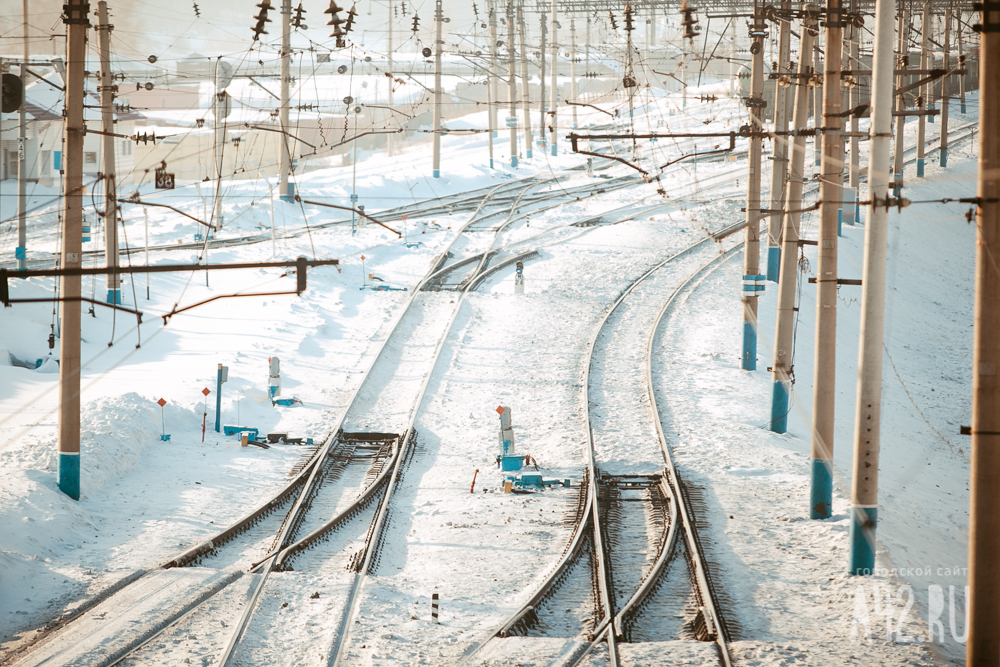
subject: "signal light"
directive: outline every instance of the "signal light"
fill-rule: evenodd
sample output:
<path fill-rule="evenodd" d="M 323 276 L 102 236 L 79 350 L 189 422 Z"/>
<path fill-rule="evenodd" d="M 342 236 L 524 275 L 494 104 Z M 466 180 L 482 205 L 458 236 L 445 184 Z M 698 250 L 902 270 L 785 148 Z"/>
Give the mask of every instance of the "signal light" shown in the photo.
<path fill-rule="evenodd" d="M 4 73 L 2 76 L 2 93 L 0 93 L 0 105 L 3 113 L 12 113 L 20 108 L 23 102 L 24 94 L 24 88 L 22 80 L 18 76 L 11 73 Z"/>

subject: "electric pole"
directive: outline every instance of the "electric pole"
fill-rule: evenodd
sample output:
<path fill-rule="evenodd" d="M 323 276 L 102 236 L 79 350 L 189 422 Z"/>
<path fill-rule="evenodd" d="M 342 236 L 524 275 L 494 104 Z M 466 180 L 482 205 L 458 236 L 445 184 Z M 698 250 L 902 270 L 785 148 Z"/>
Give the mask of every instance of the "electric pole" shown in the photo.
<path fill-rule="evenodd" d="M 214 229 L 221 229 L 223 224 L 222 197 L 222 186 L 226 132 L 225 118 L 228 114 L 229 108 L 229 102 L 226 90 L 229 76 L 223 71 L 223 62 L 220 57 L 216 59 L 215 72 L 214 125 L 214 154 L 216 170 L 216 191 L 214 200 L 213 221 Z M 288 136 L 283 134 L 278 137 L 285 155 L 287 151 Z M 212 230 L 208 229 L 206 233 L 206 239 Z M 288 125 L 282 124 L 283 129 Z M 286 110 L 287 121 L 287 107 L 283 105 Z"/>
<path fill-rule="evenodd" d="M 387 72 L 391 75 L 394 69 L 393 54 L 393 7 L 392 0 L 388 0 L 388 29 Z M 387 80 L 388 85 L 387 104 L 391 114 L 395 114 L 393 96 L 394 78 L 388 75 Z M 393 135 L 389 132 L 386 136 L 386 150 L 387 156 L 393 156 Z"/>
<path fill-rule="evenodd" d="M 931 10 L 929 2 L 925 2 L 922 15 L 921 34 L 921 48 L 919 69 L 924 70 L 930 69 L 928 52 L 931 24 Z M 918 119 L 918 131 L 916 151 L 917 178 L 924 177 L 926 116 L 920 115 Z M 931 107 L 929 101 L 932 85 L 926 84 L 919 88 L 916 109 L 921 112 Z"/>
<path fill-rule="evenodd" d="M 491 100 L 489 104 L 490 138 L 497 137 L 498 128 L 497 117 L 497 108 L 499 104 L 498 71 L 498 49 L 496 7 L 496 0 L 490 0 L 488 8 L 489 18 L 490 52 L 490 81 L 489 85 Z M 491 154 L 491 165 L 492 163 L 492 152 Z"/>
<path fill-rule="evenodd" d="M 517 25 L 520 38 L 520 58 L 522 109 L 524 124 L 525 158 L 532 159 L 532 134 L 530 116 L 530 82 L 528 74 L 527 43 L 526 27 L 524 19 L 523 0 L 519 0 L 517 7 Z"/>
<path fill-rule="evenodd" d="M 780 237 L 782 218 L 781 209 L 784 201 L 785 183 L 787 172 L 789 138 L 784 135 L 788 127 L 788 88 L 781 86 L 782 77 L 789 77 L 790 49 L 790 21 L 787 17 L 791 9 L 791 0 L 784 0 L 781 5 L 782 16 L 779 22 L 778 59 L 775 87 L 774 131 L 770 194 L 770 210 L 768 228 L 767 280 L 774 282 L 779 280 L 781 250 Z"/>
<path fill-rule="evenodd" d="M 998 476 L 1000 469 L 1000 369 L 1000 338 L 996 335 L 1000 322 L 1000 280 L 995 263 L 1000 251 L 1000 141 L 996 130 L 1000 123 L 1000 20 L 995 5 L 985 4 L 985 10 L 981 11 L 980 58 L 979 136 L 978 207 L 975 280 L 976 284 L 973 362 L 971 443 L 972 449 L 969 536 L 969 630 L 965 662 L 969 667 L 996 666 L 1000 655 L 1000 574 L 995 565 L 996 555 L 1000 549 L 1000 514 L 997 510 Z"/>
<path fill-rule="evenodd" d="M 813 400 L 812 471 L 810 518 L 824 519 L 831 517 L 835 403 L 836 355 L 837 250 L 838 240 L 838 208 L 841 195 L 843 152 L 840 128 L 841 118 L 841 43 L 844 23 L 841 0 L 827 0 L 826 23 L 822 114 L 817 113 L 817 120 L 822 119 L 822 159 L 820 169 L 820 218 L 817 254 L 817 297 Z"/>
<path fill-rule="evenodd" d="M 435 0 L 435 74 L 433 120 L 434 132 L 433 137 L 433 178 L 440 178 L 441 127 L 442 113 L 441 105 L 442 101 L 442 51 L 443 41 L 442 37 L 443 21 L 442 0 Z"/>
<path fill-rule="evenodd" d="M 18 151 L 18 196 L 17 200 L 18 220 L 17 226 L 18 234 L 18 244 L 15 253 L 19 269 L 26 270 L 26 225 L 27 203 L 26 195 L 27 173 L 26 151 L 27 142 L 26 96 L 23 92 L 27 82 L 27 64 L 30 59 L 28 31 L 28 0 L 22 0 L 22 14 L 23 18 L 22 31 L 23 60 L 20 65 L 19 72 L 22 89 L 22 99 L 19 108 Z"/>
<path fill-rule="evenodd" d="M 294 186 L 290 183 L 291 158 L 289 149 L 290 141 L 289 137 L 286 133 L 290 131 L 289 118 L 290 50 L 290 36 L 291 0 L 282 0 L 281 12 L 281 40 L 279 122 L 282 133 L 279 137 L 280 151 L 279 195 L 283 201 L 290 202 L 294 200 Z M 220 120 L 216 115 L 217 127 Z M 221 170 L 219 179 L 221 183 Z"/>
<path fill-rule="evenodd" d="M 110 34 L 114 27 L 108 23 L 107 3 L 103 0 L 98 1 L 98 30 L 100 59 L 100 88 L 102 131 L 106 134 L 102 136 L 103 175 L 105 236 L 105 256 L 107 268 L 117 268 L 119 258 L 117 232 L 116 193 L 116 163 L 114 149 L 114 134 L 113 108 L 116 88 L 111 70 L 110 55 Z M 119 275 L 115 272 L 110 272 L 107 276 L 107 303 L 120 305 L 122 301 Z"/>
<path fill-rule="evenodd" d="M 89 5 L 87 0 L 67 0 L 63 11 L 67 34 L 64 161 L 63 233 L 60 266 L 64 269 L 81 269 L 83 196 L 84 90 Z M 69 274 L 62 277 L 60 307 L 63 333 L 60 339 L 60 390 L 58 440 L 59 461 L 58 486 L 62 492 L 76 500 L 80 498 L 80 384 L 82 276 Z"/>
<path fill-rule="evenodd" d="M 959 68 L 964 69 L 966 60 L 963 47 L 962 30 L 963 24 L 961 18 L 961 10 L 959 10 L 958 19 L 956 26 L 957 34 L 957 46 L 958 50 Z M 959 80 L 960 113 L 964 115 L 966 112 L 966 99 L 965 90 L 966 74 L 960 74 Z"/>
<path fill-rule="evenodd" d="M 772 373 L 772 400 L 770 430 L 777 433 L 786 433 L 793 366 L 795 312 L 795 297 L 798 278 L 797 266 L 799 233 L 806 152 L 806 135 L 796 133 L 791 140 L 789 152 L 788 185 L 784 204 L 781 261 L 778 285 L 778 301 L 776 319 Z M 807 3 L 803 22 L 797 76 L 794 77 L 795 92 L 792 127 L 795 132 L 807 129 L 809 113 L 809 81 L 812 71 L 810 56 L 817 31 L 818 6 Z"/>
<path fill-rule="evenodd" d="M 822 124 L 823 90 L 821 84 L 813 88 L 813 114 L 814 128 L 819 128 Z M 814 71 L 818 76 L 823 72 L 820 51 L 820 42 L 821 36 L 817 35 L 815 42 L 813 55 L 814 61 Z M 814 157 L 814 166 L 821 166 L 822 153 L 820 136 L 818 133 L 813 137 Z"/>
<path fill-rule="evenodd" d="M 547 145 L 546 128 L 546 98 L 546 43 L 547 29 L 545 13 L 541 11 L 539 12 L 540 24 L 540 50 L 539 54 L 540 66 L 540 84 L 539 137 L 538 142 L 543 154 Z"/>
<path fill-rule="evenodd" d="M 896 130 L 893 163 L 894 182 L 893 191 L 896 198 L 900 197 L 903 185 L 903 161 L 905 116 L 906 104 L 904 95 L 896 95 L 895 100 L 895 108 L 900 113 L 896 118 L 895 126 Z M 898 42 L 898 69 L 903 70 L 908 68 L 908 12 L 904 7 L 899 15 Z M 902 88 L 905 78 L 901 73 L 896 79 L 895 89 Z"/>
<path fill-rule="evenodd" d="M 877 520 L 877 492 L 882 380 L 886 260 L 887 254 L 890 147 L 894 100 L 894 57 L 892 44 L 895 0 L 879 0 L 876 5 L 873 63 L 868 186 L 868 209 L 866 215 L 857 393 L 854 429 L 854 448 L 849 538 L 850 549 L 849 572 L 859 575 L 872 574 L 875 562 L 875 535 Z"/>
<path fill-rule="evenodd" d="M 569 56 L 570 60 L 570 79 L 569 98 L 574 101 L 577 101 L 576 57 L 576 38 L 575 19 L 571 17 L 570 22 L 570 28 L 571 44 Z M 578 123 L 577 106 L 573 104 L 572 111 L 572 125 L 573 129 L 577 129 Z"/>
<path fill-rule="evenodd" d="M 509 109 L 506 124 L 509 129 L 510 137 L 510 159 L 512 168 L 517 168 L 518 164 L 517 131 L 517 93 L 515 72 L 516 68 L 515 56 L 516 50 L 515 13 L 513 5 L 514 0 L 507 0 L 506 13 L 506 21 L 508 29 L 508 97 Z"/>
<path fill-rule="evenodd" d="M 948 141 L 949 103 L 950 93 L 950 75 L 944 74 L 941 93 L 941 118 L 939 158 L 939 166 L 947 167 Z M 949 6 L 945 11 L 945 18 L 943 42 L 943 68 L 946 72 L 950 72 L 950 39 L 952 19 L 952 10 Z"/>
<path fill-rule="evenodd" d="M 557 118 L 558 86 L 557 76 L 558 72 L 557 49 L 557 32 L 559 25 L 557 19 L 557 0 L 552 0 L 551 5 L 551 28 L 552 32 L 551 39 L 551 82 L 549 119 L 550 123 L 549 127 L 551 136 L 550 143 L 550 155 L 557 156 L 557 135 L 558 131 Z"/>
<path fill-rule="evenodd" d="M 859 131 L 859 117 L 853 113 L 850 118 L 850 130 L 852 134 L 850 138 L 850 159 L 849 186 L 852 193 L 849 199 L 853 201 L 853 216 L 854 224 L 860 224 L 859 196 L 860 174 L 860 137 L 856 136 Z M 849 68 L 855 70 L 860 69 L 859 51 L 860 26 L 852 22 L 849 52 Z M 854 109 L 861 104 L 861 88 L 858 76 L 855 81 L 849 88 L 849 108 Z"/>
<path fill-rule="evenodd" d="M 760 170 L 762 146 L 762 115 L 765 102 L 763 98 L 763 47 L 767 34 L 763 11 L 755 7 L 752 27 L 750 31 L 752 60 L 751 65 L 751 95 L 745 101 L 750 113 L 750 143 L 748 153 L 748 186 L 747 191 L 743 281 L 743 331 L 741 369 L 755 371 L 757 351 L 757 313 L 759 281 L 764 279 L 759 275 L 759 225 L 761 216 L 761 177 Z"/>

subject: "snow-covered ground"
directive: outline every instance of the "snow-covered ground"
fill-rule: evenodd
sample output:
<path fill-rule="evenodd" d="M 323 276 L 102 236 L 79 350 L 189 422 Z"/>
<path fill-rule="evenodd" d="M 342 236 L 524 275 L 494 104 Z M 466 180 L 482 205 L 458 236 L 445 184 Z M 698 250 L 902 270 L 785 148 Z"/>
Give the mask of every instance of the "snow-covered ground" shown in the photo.
<path fill-rule="evenodd" d="M 216 364 L 229 366 L 220 421 L 319 439 L 327 436 L 411 292 L 359 290 L 370 272 L 391 286 L 414 288 L 469 213 L 407 219 L 410 246 L 379 226 L 320 225 L 345 218 L 342 211 L 275 202 L 275 240 L 272 245 L 269 189 L 263 179 L 227 182 L 226 237 L 257 235 L 260 242 L 210 250 L 212 263 L 339 257 L 341 266 L 312 269 L 304 296 L 260 296 L 218 300 L 164 321 L 157 315 L 219 295 L 293 290 L 293 279 L 273 270 L 154 275 L 123 286 L 125 304 L 144 312 L 143 322 L 98 306 L 84 321 L 82 499 L 70 501 L 55 487 L 58 367 L 50 360 L 37 370 L 7 365 L 8 354 L 0 355 L 0 646 L 10 648 L 44 623 L 126 576 L 155 567 L 249 511 L 283 485 L 306 449 L 290 445 L 252 449 L 214 432 Z M 962 650 L 949 625 L 948 588 L 955 585 L 957 633 L 963 633 L 969 459 L 957 427 L 969 419 L 973 229 L 956 205 L 915 205 L 891 216 L 878 567 L 905 569 L 864 579 L 846 575 L 846 542 L 859 304 L 858 287 L 840 288 L 835 517 L 819 523 L 806 520 L 814 299 L 803 277 L 796 353 L 794 407 L 787 436 L 767 432 L 775 289 L 761 299 L 758 372 L 739 371 L 741 262 L 728 261 L 693 288 L 666 318 L 653 364 L 664 422 L 681 474 L 704 499 L 708 555 L 734 631 L 733 655 L 740 664 L 911 664 L 938 659 L 959 662 Z M 512 242 L 624 204 L 662 201 L 654 190 L 665 187 L 671 206 L 642 219 L 538 238 L 539 256 L 526 263 L 526 294 L 514 295 L 512 270 L 499 271 L 463 302 L 418 415 L 418 448 L 396 494 L 383 558 L 365 586 L 348 656 L 352 664 L 453 662 L 524 602 L 561 554 L 571 528 L 563 516 L 576 505 L 576 489 L 557 488 L 528 498 L 494 493 L 502 479 L 494 464 L 497 404 L 512 406 L 518 450 L 536 457 L 548 477 L 580 479 L 585 441 L 581 383 L 585 346 L 605 308 L 646 269 L 705 233 L 739 220 L 746 159 L 733 162 L 681 163 L 663 184 L 642 184 L 550 210 L 511 230 L 503 242 Z M 488 169 L 485 136 L 446 136 L 442 179 L 431 179 L 426 144 L 391 158 L 376 152 L 357 164 L 357 190 L 370 211 L 581 165 L 580 156 L 537 154 L 517 171 Z M 346 575 L 330 568 L 326 575 L 303 569 L 274 577 L 262 615 L 269 629 L 250 649 L 255 660 L 292 665 L 314 658 L 337 624 Z M 201 663 L 216 654 L 249 583 L 245 578 L 182 629 L 188 640 L 149 647 L 142 664 Z M 28 366 L 49 356 L 50 304 L 19 304 L 1 313 L 0 346 Z M 927 179 L 908 178 L 907 197 L 924 200 L 973 193 L 976 165 L 967 142 L 953 148 L 946 171 L 929 162 Z M 638 117 L 643 126 L 691 129 L 714 117 L 738 126 L 740 109 L 730 100 L 678 109 L 674 99 L 657 95 Z M 714 664 L 711 651 L 668 638 L 621 649 L 629 664 Z M 645 471 L 656 464 L 634 440 L 649 437 L 648 423 L 631 431 L 609 417 L 604 427 L 631 442 L 599 450 L 616 472 Z M 351 167 L 315 170 L 297 179 L 298 192 L 348 204 Z M 149 242 L 158 245 L 191 241 L 199 225 L 164 210 L 149 209 Z M 846 227 L 840 246 L 840 275 L 860 278 L 864 227 Z M 265 396 L 269 356 L 281 358 L 284 395 L 301 399 L 298 407 L 272 407 Z M 518 664 L 532 664 L 532 653 L 556 655 L 565 641 L 524 639 L 506 643 Z M 931 585 L 944 587 L 943 641 L 927 641 L 927 601 Z M 53 220 L 44 219 L 28 246 L 31 259 L 56 249 Z M 13 298 L 51 296 L 51 280 L 10 281 Z M 144 244 L 143 210 L 127 205 L 129 243 Z M 196 249 L 151 252 L 150 263 L 194 262 Z M 175 191 L 177 206 L 196 215 L 204 205 L 192 186 Z M 871 623 L 873 639 L 852 639 L 862 607 Z M 441 624 L 430 623 L 429 599 L 436 591 L 442 598 Z M 626 307 L 614 325 L 649 327 Z M 2 217 L 13 214 L 9 180 L 3 183 Z M 206 434 L 202 443 L 203 388 L 209 388 Z M 662 141 L 655 146 L 657 162 L 677 146 Z M 655 300 L 670 292 L 652 283 L 644 298 Z M 806 217 L 802 236 L 815 238 L 815 223 Z M 449 300 L 444 292 L 428 294 L 427 305 Z M 420 325 L 439 331 L 441 324 L 430 316 Z M 55 193 L 36 188 L 36 205 Z M 485 113 L 464 120 L 482 127 Z M 373 418 L 354 426 L 379 428 Z M 467 492 L 477 468 L 476 494 Z"/>

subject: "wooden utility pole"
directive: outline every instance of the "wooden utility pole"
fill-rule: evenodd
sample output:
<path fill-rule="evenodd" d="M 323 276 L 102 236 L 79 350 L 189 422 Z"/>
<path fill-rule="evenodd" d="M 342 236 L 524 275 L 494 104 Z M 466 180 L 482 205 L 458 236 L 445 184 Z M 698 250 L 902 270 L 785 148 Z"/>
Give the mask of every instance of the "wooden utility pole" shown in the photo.
<path fill-rule="evenodd" d="M 84 95 L 87 31 L 90 26 L 87 0 L 67 0 L 63 11 L 67 34 L 65 108 L 65 153 L 63 157 L 64 183 L 62 246 L 59 265 L 64 269 L 82 269 L 83 185 Z M 58 486 L 66 494 L 77 501 L 80 496 L 80 423 L 81 291 L 82 279 L 80 275 L 62 276 L 60 306 L 62 325 L 60 344 L 60 392 L 58 438 L 59 463 Z"/>
<path fill-rule="evenodd" d="M 950 75 L 945 74 L 942 81 L 941 94 L 941 120 L 939 150 L 939 166 L 947 167 L 949 106 L 950 96 Z M 951 70 L 950 57 L 950 41 L 952 18 L 952 10 L 949 6 L 945 11 L 943 45 L 943 60 L 942 67 L 947 72 Z"/>
<path fill-rule="evenodd" d="M 551 0 L 551 33 L 551 81 L 549 119 L 549 126 L 551 137 L 549 143 L 551 156 L 557 156 L 557 136 L 558 132 L 557 117 L 558 89 L 557 32 L 558 28 L 557 13 L 557 0 Z"/>
<path fill-rule="evenodd" d="M 519 0 L 517 7 L 517 25 L 520 39 L 519 43 L 520 49 L 521 92 L 522 102 L 522 112 L 524 123 L 525 157 L 531 160 L 533 151 L 532 140 L 532 133 L 530 117 L 530 82 L 528 74 L 527 39 L 523 8 L 523 0 Z"/>
<path fill-rule="evenodd" d="M 778 27 L 778 67 L 775 73 L 778 78 L 775 84 L 774 132 L 770 190 L 770 208 L 768 228 L 767 280 L 777 283 L 779 279 L 781 250 L 780 239 L 782 220 L 781 210 L 784 200 L 787 171 L 789 138 L 784 135 L 788 128 L 788 108 L 789 88 L 782 86 L 780 77 L 790 76 L 790 21 L 785 13 L 790 13 L 791 5 L 790 0 L 784 0 L 781 5 L 783 15 Z"/>
<path fill-rule="evenodd" d="M 443 22 L 442 0 L 435 0 L 435 27 L 435 72 L 433 118 L 433 178 L 440 178 L 441 131 L 442 119 L 442 54 L 443 40 L 442 36 Z"/>
<path fill-rule="evenodd" d="M 1000 550 L 1000 508 L 998 502 L 1000 475 L 1000 335 L 1000 273 L 997 268 L 997 259 L 1000 255 L 1000 139 L 997 132 L 1000 122 L 1000 11 L 995 3 L 987 3 L 981 14 L 979 68 L 979 152 L 977 234 L 976 246 L 971 445 L 972 449 L 969 534 L 969 631 L 966 649 L 966 666 L 973 667 L 996 666 L 1000 661 L 1000 573 L 996 566 L 996 557 Z"/>
<path fill-rule="evenodd" d="M 795 299 L 798 277 L 797 269 L 800 213 L 802 207 L 802 195 L 806 154 L 806 135 L 796 134 L 791 139 L 789 150 L 788 182 L 783 217 L 781 264 L 778 285 L 778 301 L 776 319 L 772 373 L 772 398 L 770 430 L 779 433 L 787 432 L 787 417 L 790 407 L 791 376 L 793 368 Z M 813 4 L 806 4 L 803 22 L 797 75 L 794 79 L 794 103 L 792 127 L 795 132 L 807 129 L 809 113 L 809 78 L 812 71 L 810 55 L 817 30 L 818 7 Z"/>
<path fill-rule="evenodd" d="M 903 165 L 905 116 L 901 113 L 896 117 L 895 128 L 895 143 L 893 159 L 894 186 L 893 191 L 895 197 L 900 197 L 903 185 Z M 908 69 L 908 38 L 909 16 L 907 9 L 903 8 L 899 15 L 898 40 L 897 55 L 898 61 L 897 70 Z M 895 109 L 899 112 L 905 112 L 906 108 L 905 95 L 896 95 L 895 100 Z M 895 89 L 901 88 L 905 80 L 901 74 L 896 77 Z"/>
<path fill-rule="evenodd" d="M 516 63 L 516 41 L 514 0 L 507 0 L 506 13 L 506 21 L 508 29 L 508 65 L 507 69 L 508 77 L 508 97 L 509 109 L 506 124 L 509 129 L 510 137 L 510 159 L 512 168 L 517 168 L 518 164 L 517 129 L 517 112 Z"/>
<path fill-rule="evenodd" d="M 831 517 L 832 470 L 835 406 L 838 213 L 842 182 L 843 149 L 840 129 L 841 117 L 841 44 L 844 25 L 841 0 L 827 0 L 826 24 L 822 115 L 817 114 L 817 119 L 822 118 L 822 158 L 820 170 L 820 194 L 817 281 L 817 295 L 812 434 L 812 475 L 810 509 L 810 518 L 823 519 Z"/>
<path fill-rule="evenodd" d="M 743 309 L 743 326 L 741 368 L 745 370 L 755 370 L 757 353 L 757 319 L 758 291 L 763 289 L 759 263 L 759 228 L 761 217 L 761 179 L 762 117 L 764 105 L 763 92 L 763 53 L 764 41 L 767 37 L 766 26 L 762 10 L 755 8 L 752 27 L 750 31 L 752 60 L 751 65 L 751 94 L 745 102 L 750 112 L 750 127 L 751 135 L 748 156 L 748 183 L 747 192 L 742 305 Z"/>
<path fill-rule="evenodd" d="M 931 8 L 929 2 L 925 2 L 922 15 L 921 32 L 921 48 L 919 69 L 924 70 L 930 69 L 929 50 L 929 43 L 931 28 Z M 920 115 L 918 119 L 918 126 L 916 156 L 917 177 L 921 179 L 924 175 L 925 159 L 925 146 L 926 116 Z M 916 107 L 919 112 L 931 108 L 930 99 L 932 87 L 929 83 L 919 87 Z"/>
<path fill-rule="evenodd" d="M 873 62 L 868 189 L 868 201 L 866 218 L 857 391 L 853 441 L 854 449 L 852 476 L 849 572 L 859 575 L 872 574 L 875 561 L 875 537 L 877 522 L 877 494 L 883 359 L 885 286 L 888 228 L 888 205 L 890 178 L 890 150 L 894 101 L 894 81 L 893 26 L 896 0 L 877 0 L 876 9 Z"/>
<path fill-rule="evenodd" d="M 115 138 L 111 135 L 114 131 L 113 108 L 116 88 L 111 70 L 110 55 L 110 36 L 113 26 L 108 21 L 108 10 L 106 0 L 99 0 L 98 5 L 98 35 L 100 62 L 100 89 L 102 128 L 104 133 L 102 140 L 105 241 L 105 256 L 107 268 L 117 268 L 119 261 L 117 230 L 116 167 L 114 145 Z M 111 272 L 107 274 L 107 303 L 119 305 L 122 303 L 119 273 Z"/>
<path fill-rule="evenodd" d="M 281 13 L 281 40 L 279 122 L 281 131 L 286 133 L 290 131 L 289 117 L 290 101 L 289 87 L 290 81 L 290 37 L 291 29 L 290 22 L 292 9 L 290 0 L 282 0 Z M 279 175 L 279 192 L 281 200 L 290 202 L 294 200 L 294 187 L 290 180 L 291 165 L 290 140 L 289 134 L 280 134 L 279 139 L 280 150 Z M 220 120 L 217 115 L 216 119 L 217 127 Z M 222 225 L 217 223 L 217 228 Z"/>

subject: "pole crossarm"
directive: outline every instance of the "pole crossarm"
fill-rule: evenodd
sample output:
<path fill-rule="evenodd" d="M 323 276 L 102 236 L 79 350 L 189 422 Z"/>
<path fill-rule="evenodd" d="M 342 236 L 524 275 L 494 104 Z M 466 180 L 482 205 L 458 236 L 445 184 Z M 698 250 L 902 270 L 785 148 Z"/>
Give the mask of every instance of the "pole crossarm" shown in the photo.
<path fill-rule="evenodd" d="M 144 266 L 71 268 L 20 270 L 0 269 L 0 290 L 9 277 L 21 279 L 35 277 L 106 275 L 110 273 L 125 274 L 139 274 L 210 270 L 210 271 L 227 270 L 271 268 L 339 266 L 339 259 L 321 260 L 308 260 L 304 258 L 294 260 L 215 264 L 177 264 Z M 42 301 L 51 301 L 54 299 L 47 298 Z"/>
<path fill-rule="evenodd" d="M 129 198 L 120 198 L 116 200 L 120 203 L 128 203 L 154 207 L 161 207 L 169 209 L 207 227 L 213 231 L 217 231 L 216 227 L 170 205 L 145 201 L 138 198 L 139 197 L 134 195 Z"/>
<path fill-rule="evenodd" d="M 379 225 L 401 237 L 403 236 L 399 231 L 395 230 L 369 215 L 358 209 L 311 200 L 300 199 L 297 195 L 295 199 L 304 204 L 314 205 L 352 212 Z"/>

